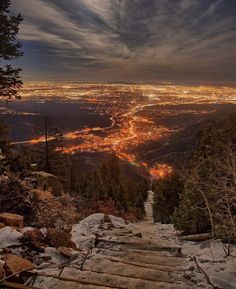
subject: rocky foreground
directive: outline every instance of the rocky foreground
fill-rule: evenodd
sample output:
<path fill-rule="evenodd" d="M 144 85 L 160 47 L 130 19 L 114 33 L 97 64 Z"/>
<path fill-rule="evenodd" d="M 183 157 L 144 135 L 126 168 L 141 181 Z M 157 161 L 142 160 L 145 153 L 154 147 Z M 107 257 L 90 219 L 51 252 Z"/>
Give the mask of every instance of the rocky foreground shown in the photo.
<path fill-rule="evenodd" d="M 236 259 L 232 255 L 227 257 L 218 255 L 222 245 L 218 244 L 216 252 L 208 241 L 199 243 L 180 241 L 172 226 L 152 223 L 152 193 L 150 192 L 146 207 L 146 220 L 136 224 L 128 224 L 122 219 L 110 215 L 98 214 L 91 215 L 79 223 L 73 226 L 71 232 L 67 232 L 54 229 L 47 230 L 43 229 L 23 228 L 23 219 L 19 216 L 4 214 L 0 215 L 0 221 L 1 225 L 0 234 L 1 261 L 0 266 L 0 288 L 16 288 L 25 289 L 29 288 L 56 289 L 62 289 L 66 288 L 75 289 L 83 288 L 92 289 L 98 288 L 103 289 L 115 288 L 120 289 L 165 289 L 210 288 L 236 288 Z M 222 254 L 225 252 L 222 247 Z"/>

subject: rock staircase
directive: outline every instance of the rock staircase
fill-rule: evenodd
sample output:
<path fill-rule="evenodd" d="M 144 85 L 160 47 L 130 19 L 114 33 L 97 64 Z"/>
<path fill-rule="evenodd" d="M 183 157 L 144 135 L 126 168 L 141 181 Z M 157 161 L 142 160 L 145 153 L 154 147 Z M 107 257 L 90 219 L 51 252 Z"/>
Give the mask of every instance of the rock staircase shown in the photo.
<path fill-rule="evenodd" d="M 155 236 L 155 226 L 152 220 L 152 203 L 153 193 L 150 191 L 146 206 L 146 217 L 145 221 L 137 224 L 131 225 L 126 229 L 117 229 L 107 232 L 103 239 L 98 239 L 95 247 L 87 258 L 82 267 L 74 268 L 66 267 L 60 273 L 57 268 L 42 274 L 36 280 L 34 286 L 38 288 L 47 289 L 77 289 L 81 288 L 90 289 L 107 289 L 111 288 L 124 289 L 183 289 L 196 288 L 197 285 L 194 279 L 194 274 L 189 270 L 187 260 L 182 256 L 180 248 L 174 247 Z"/>

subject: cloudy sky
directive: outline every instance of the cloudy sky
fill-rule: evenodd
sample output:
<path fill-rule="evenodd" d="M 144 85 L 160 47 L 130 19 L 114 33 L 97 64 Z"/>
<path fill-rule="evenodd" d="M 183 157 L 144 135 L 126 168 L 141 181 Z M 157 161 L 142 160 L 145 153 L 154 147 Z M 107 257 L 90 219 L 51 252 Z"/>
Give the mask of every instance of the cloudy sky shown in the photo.
<path fill-rule="evenodd" d="M 148 81 L 229 81 L 234 81 L 236 76 L 236 0 L 12 0 L 12 11 L 21 13 L 25 19 L 21 26 L 20 39 L 23 44 L 24 56 L 18 63 L 24 68 L 24 80 L 85 80 Z"/>

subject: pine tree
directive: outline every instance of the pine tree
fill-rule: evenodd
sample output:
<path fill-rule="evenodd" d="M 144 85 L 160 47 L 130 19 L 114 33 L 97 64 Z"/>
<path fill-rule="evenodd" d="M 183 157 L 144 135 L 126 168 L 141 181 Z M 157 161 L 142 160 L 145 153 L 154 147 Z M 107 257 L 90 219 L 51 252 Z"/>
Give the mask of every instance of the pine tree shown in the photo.
<path fill-rule="evenodd" d="M 65 189 L 70 190 L 71 174 L 71 164 L 70 159 L 67 155 L 63 153 L 64 145 L 64 139 L 62 134 L 57 128 L 53 128 L 50 120 L 46 116 L 42 125 L 38 129 L 38 133 L 44 136 L 44 142 L 39 144 L 35 146 L 35 150 L 34 152 L 32 161 L 36 163 L 37 165 L 36 169 L 42 171 L 52 174 L 58 177 L 61 181 Z"/>
<path fill-rule="evenodd" d="M 220 234 L 227 233 L 225 235 L 236 234 L 236 209 L 235 205 L 236 197 L 236 121 L 236 114 L 215 122 L 210 126 L 205 128 L 199 135 L 197 141 L 197 147 L 187 165 L 183 174 L 184 182 L 184 189 L 180 195 L 180 205 L 176 210 L 173 217 L 174 224 L 177 229 L 182 231 L 187 234 L 200 233 L 211 231 L 213 237 L 219 236 L 219 226 L 221 227 Z"/>
<path fill-rule="evenodd" d="M 13 97 L 19 98 L 18 89 L 22 86 L 22 82 L 20 76 L 21 68 L 14 68 L 8 64 L 6 65 L 2 64 L 10 60 L 12 60 L 22 55 L 20 42 L 17 42 L 16 38 L 19 30 L 19 25 L 23 19 L 21 15 L 13 16 L 9 15 L 10 0 L 1 0 L 0 3 L 0 66 L 0 97 L 6 99 L 10 99 Z"/>
<path fill-rule="evenodd" d="M 183 181 L 178 173 L 174 171 L 171 175 L 163 179 L 157 180 L 153 182 L 154 199 L 153 210 L 153 216 L 155 221 L 157 222 L 166 223 L 170 223 L 171 219 L 176 207 L 179 205 L 179 196 L 182 192 L 184 188 L 184 186 Z"/>
<path fill-rule="evenodd" d="M 8 136 L 9 130 L 7 126 L 2 122 L 0 122 L 0 149 L 2 153 L 7 153 L 5 152 L 9 150 L 9 140 Z"/>

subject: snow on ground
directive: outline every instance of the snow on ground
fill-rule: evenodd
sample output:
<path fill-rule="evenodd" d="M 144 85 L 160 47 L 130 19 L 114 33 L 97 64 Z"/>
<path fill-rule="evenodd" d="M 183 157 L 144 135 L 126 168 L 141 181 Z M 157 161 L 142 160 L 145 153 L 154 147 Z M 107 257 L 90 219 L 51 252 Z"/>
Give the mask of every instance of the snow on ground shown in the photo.
<path fill-rule="evenodd" d="M 214 241 L 196 242 L 186 242 L 186 241 L 182 243 L 183 250 L 183 254 L 185 254 L 191 257 L 196 256 L 199 264 L 211 279 L 212 283 L 220 288 L 229 289 L 236 289 L 236 246 L 232 244 L 231 252 L 231 256 L 227 257 L 225 251 L 227 246 L 219 240 L 212 240 Z"/>
<path fill-rule="evenodd" d="M 102 213 L 97 213 L 92 215 L 91 215 L 84 219 L 80 222 L 72 227 L 72 241 L 75 242 L 78 247 L 82 249 L 87 250 L 92 247 L 93 247 L 93 242 L 96 237 L 103 237 L 106 229 L 107 231 L 111 226 L 114 228 L 123 228 L 126 226 L 125 221 L 121 218 L 110 215 L 108 216 Z"/>
<path fill-rule="evenodd" d="M 1 229 L 0 230 L 0 248 L 2 248 L 13 245 L 21 243 L 19 241 L 19 239 L 24 235 L 12 227 L 7 226 Z"/>
<path fill-rule="evenodd" d="M 45 252 L 39 255 L 42 257 L 45 256 L 50 256 L 51 258 L 50 262 L 54 264 L 58 264 L 57 265 L 64 263 L 66 259 L 57 251 L 58 250 L 52 247 L 47 247 L 46 249 L 45 247 Z"/>
<path fill-rule="evenodd" d="M 191 266 L 195 266 L 194 257 L 196 257 L 198 262 L 200 266 L 207 274 L 210 278 L 213 284 L 217 287 L 227 289 L 236 289 L 236 245 L 231 245 L 231 256 L 226 257 L 225 249 L 227 252 L 227 247 L 219 240 L 213 240 L 202 242 L 180 241 L 178 237 L 178 233 L 171 224 L 163 224 L 157 223 L 155 233 L 156 239 L 168 241 L 172 246 L 181 246 L 183 255 L 187 255 Z"/>
<path fill-rule="evenodd" d="M 126 227 L 126 223 L 125 220 L 119 217 L 114 216 L 112 215 L 108 215 L 109 218 L 111 222 L 114 227 L 114 228 L 121 229 Z"/>
<path fill-rule="evenodd" d="M 169 245 L 174 248 L 177 247 L 181 247 L 183 255 L 188 257 L 189 263 L 189 268 L 197 267 L 196 266 L 194 259 L 195 256 L 201 268 L 206 272 L 213 284 L 217 287 L 227 289 L 236 289 L 236 245 L 231 245 L 231 255 L 227 257 L 226 254 L 227 247 L 220 240 L 200 242 L 193 242 L 180 240 L 178 237 L 178 233 L 171 224 L 166 225 L 158 223 L 154 225 L 150 214 L 152 199 L 151 193 L 146 204 L 146 211 L 148 211 L 146 221 L 136 224 L 132 224 L 126 225 L 124 219 L 109 215 L 109 216 L 100 213 L 94 214 L 84 219 L 79 223 L 73 226 L 72 231 L 72 241 L 74 241 L 78 247 L 86 251 L 86 252 L 93 248 L 95 239 L 98 237 L 106 238 L 105 234 L 107 230 L 115 228 L 123 229 L 124 228 L 128 229 L 129 228 L 135 229 L 135 225 L 145 237 L 147 235 L 154 241 Z M 5 227 L 0 230 L 0 248 L 12 245 L 19 244 L 19 240 L 23 235 L 22 233 L 11 227 Z M 42 255 L 51 256 L 52 258 L 51 262 L 57 264 L 65 263 L 65 258 L 54 248 L 48 247 Z M 196 273 L 198 284 L 198 288 L 208 288 L 201 284 L 206 284 L 206 280 L 204 274 Z M 77 255 L 76 257 L 81 262 L 81 256 Z M 24 232 L 30 229 L 25 227 Z"/>

